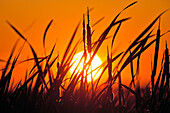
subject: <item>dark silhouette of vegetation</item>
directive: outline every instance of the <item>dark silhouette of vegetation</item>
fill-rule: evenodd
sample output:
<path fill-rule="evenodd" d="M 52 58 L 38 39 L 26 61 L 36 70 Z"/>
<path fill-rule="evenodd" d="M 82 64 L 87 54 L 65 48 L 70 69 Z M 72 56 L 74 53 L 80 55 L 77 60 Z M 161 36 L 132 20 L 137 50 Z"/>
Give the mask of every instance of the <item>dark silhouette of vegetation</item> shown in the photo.
<path fill-rule="evenodd" d="M 161 34 L 160 25 L 160 21 L 157 34 L 153 34 L 153 26 L 166 11 L 163 12 L 152 21 L 130 45 L 125 51 L 116 55 L 112 53 L 115 38 L 121 27 L 126 21 L 130 19 L 129 17 L 118 20 L 119 15 L 125 10 L 132 6 L 138 2 L 133 2 L 133 3 L 124 8 L 121 12 L 117 14 L 110 24 L 100 36 L 96 42 L 92 42 L 91 38 L 93 35 L 90 25 L 89 8 L 86 14 L 83 15 L 83 39 L 78 40 L 75 46 L 71 48 L 73 42 L 80 24 L 78 24 L 72 36 L 61 61 L 57 60 L 59 55 L 55 56 L 53 53 L 55 49 L 55 44 L 50 53 L 46 53 L 45 44 L 46 35 L 53 21 L 51 20 L 44 32 L 43 41 L 44 57 L 39 57 L 30 43 L 14 25 L 7 21 L 10 26 L 24 41 L 24 43 L 15 56 L 14 51 L 15 53 L 18 40 L 15 44 L 7 61 L 1 59 L 1 62 L 6 62 L 5 68 L 1 70 L 2 72 L 0 80 L 0 112 L 3 113 L 166 113 L 170 112 L 170 95 L 169 82 L 170 78 L 169 69 L 169 50 L 166 43 L 165 51 L 162 58 L 161 69 L 157 70 L 159 46 L 161 37 L 168 32 Z M 11 78 L 13 74 L 13 71 L 25 44 L 28 44 L 34 57 L 23 61 L 18 64 L 30 61 L 34 61 L 36 63 L 32 67 L 31 71 L 25 75 L 25 80 L 22 84 L 21 81 L 15 85 L 11 83 Z M 143 52 L 148 49 L 148 48 L 156 42 L 155 49 L 154 63 L 151 78 L 151 84 L 141 89 L 139 76 L 141 56 Z M 116 27 L 118 25 L 112 38 L 110 50 L 107 46 L 107 61 L 94 70 L 98 70 L 103 69 L 100 75 L 95 81 L 87 82 L 87 76 L 89 75 L 93 78 L 92 72 L 91 63 L 94 57 L 97 53 L 105 39 L 111 38 L 107 36 L 112 27 Z M 78 65 L 68 78 L 69 70 L 74 63 L 73 58 L 80 43 L 83 43 L 84 49 L 84 53 L 80 60 L 81 61 L 84 59 L 83 69 L 76 72 Z M 121 80 L 122 76 L 122 71 L 130 64 L 131 74 L 131 81 L 128 85 L 124 85 Z M 99 85 L 101 78 L 106 70 L 108 70 L 108 79 L 101 85 Z M 57 75 L 54 74 L 51 67 L 57 62 Z M 134 60 L 137 59 L 137 69 L 135 74 L 134 70 Z M 87 13 L 88 22 L 86 27 L 85 25 L 85 17 Z M 112 64 L 117 60 L 118 61 L 117 65 L 113 68 Z M 90 60 L 87 61 L 87 54 L 90 53 Z M 95 25 L 100 22 L 103 18 L 102 18 L 93 25 Z M 118 88 L 113 88 L 113 85 L 118 85 Z M 160 73 L 156 79 L 156 72 Z M 46 75 L 49 80 L 45 80 Z M 149 38 L 153 39 L 149 42 Z M 45 66 L 41 64 L 45 62 Z M 87 73 L 89 69 L 91 72 Z M 115 81 L 118 80 L 118 83 Z"/>

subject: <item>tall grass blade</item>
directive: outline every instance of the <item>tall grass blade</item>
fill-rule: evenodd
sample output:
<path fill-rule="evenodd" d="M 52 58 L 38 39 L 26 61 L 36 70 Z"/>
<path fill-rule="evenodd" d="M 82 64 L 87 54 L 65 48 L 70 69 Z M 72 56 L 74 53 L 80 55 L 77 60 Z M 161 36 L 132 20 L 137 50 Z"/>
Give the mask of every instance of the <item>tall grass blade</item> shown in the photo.
<path fill-rule="evenodd" d="M 47 32 L 53 21 L 54 20 L 51 20 L 45 30 L 43 38 L 43 46 L 45 50 L 45 40 Z"/>
<path fill-rule="evenodd" d="M 113 43 L 116 36 L 120 28 L 121 24 L 121 23 L 120 21 L 119 25 L 116 30 L 112 39 L 111 48 L 113 48 Z"/>
<path fill-rule="evenodd" d="M 52 55 L 54 51 L 56 44 L 54 44 L 54 45 L 48 58 L 46 62 L 44 73 L 47 71 L 46 68 L 48 69 L 49 68 L 48 65 L 49 67 L 49 62 Z"/>
<path fill-rule="evenodd" d="M 109 74 L 108 79 L 108 83 L 111 82 L 112 78 L 112 63 L 111 59 L 109 55 L 109 50 L 107 45 L 107 58 L 108 72 L 108 76 Z"/>
<path fill-rule="evenodd" d="M 138 97 L 141 97 L 141 91 L 139 90 L 141 90 L 140 86 L 139 75 L 139 65 L 140 55 L 142 54 L 139 54 L 137 61 L 137 66 L 136 79 L 137 80 L 136 83 L 136 90 L 135 88 L 136 92 L 136 108 L 137 112 L 142 113 L 143 113 L 142 110 L 143 110 L 141 104 L 141 99 Z"/>
<path fill-rule="evenodd" d="M 87 17 L 88 21 L 87 28 L 87 49 L 90 54 L 91 52 L 91 38 L 92 34 L 91 33 L 91 28 L 89 22 L 90 22 L 89 15 L 89 8 L 87 6 Z M 90 57 L 91 57 L 91 56 L 90 55 Z"/>
<path fill-rule="evenodd" d="M 12 64 L 11 68 L 8 74 L 5 76 L 4 81 L 7 81 L 6 87 L 5 91 L 6 90 L 5 92 L 7 93 L 9 88 L 9 86 L 11 79 L 12 73 L 14 69 L 15 65 L 17 61 L 24 46 L 25 45 L 23 45 L 19 52 L 15 57 Z M 24 44 L 25 44 L 25 43 L 24 42 Z"/>
<path fill-rule="evenodd" d="M 9 21 L 5 21 L 9 24 L 7 25 L 10 25 L 11 28 L 23 39 L 27 42 L 27 39 L 14 27 Z"/>
<path fill-rule="evenodd" d="M 83 16 L 83 37 L 84 49 L 84 53 L 86 50 L 86 41 L 85 39 L 86 35 L 85 26 L 85 22 L 84 13 Z"/>
<path fill-rule="evenodd" d="M 155 83 L 154 90 L 152 94 L 153 97 L 156 94 L 156 91 L 158 90 L 159 82 L 161 77 L 162 71 L 163 70 L 163 65 L 161 68 L 158 78 L 157 78 L 156 84 Z M 154 97 L 153 98 L 154 98 Z"/>
<path fill-rule="evenodd" d="M 165 58 L 166 72 L 166 77 L 165 90 L 167 87 L 167 91 L 168 91 L 170 83 L 169 85 L 169 81 L 170 76 L 169 71 L 169 49 L 167 47 L 167 40 L 166 42 L 166 47 L 165 54 Z"/>
<path fill-rule="evenodd" d="M 121 80 L 121 75 L 120 72 L 118 77 L 119 79 L 119 87 L 118 91 L 119 95 L 119 113 L 123 112 L 122 111 L 122 100 L 121 102 L 122 98 L 121 100 L 122 93 Z"/>
<path fill-rule="evenodd" d="M 1 80 L 3 79 L 6 73 L 10 63 L 12 57 L 14 53 L 14 51 L 18 43 L 19 39 L 15 42 L 15 43 L 12 50 L 7 62 L 5 67 L 2 73 Z"/>
<path fill-rule="evenodd" d="M 52 80 L 50 70 L 49 62 L 55 48 L 56 44 L 53 46 L 53 47 L 51 52 L 46 62 L 45 68 L 44 73 L 43 71 L 44 77 L 45 77 L 48 71 L 50 84 L 51 88 L 52 86 Z"/>
<path fill-rule="evenodd" d="M 132 78 L 132 82 L 135 88 L 134 76 L 133 67 L 133 61 L 131 59 L 130 64 L 131 74 Z M 130 52 L 130 56 L 132 56 L 131 50 Z"/>
<path fill-rule="evenodd" d="M 154 66 L 153 66 L 152 75 L 151 75 L 151 83 L 152 83 L 152 94 L 154 89 L 154 78 L 156 74 L 156 69 L 157 69 L 158 53 L 159 52 L 159 42 L 160 42 L 160 21 L 159 21 L 159 26 L 157 31 L 157 37 L 156 37 L 155 54 L 154 54 Z M 160 20 L 160 19 L 159 19 Z"/>

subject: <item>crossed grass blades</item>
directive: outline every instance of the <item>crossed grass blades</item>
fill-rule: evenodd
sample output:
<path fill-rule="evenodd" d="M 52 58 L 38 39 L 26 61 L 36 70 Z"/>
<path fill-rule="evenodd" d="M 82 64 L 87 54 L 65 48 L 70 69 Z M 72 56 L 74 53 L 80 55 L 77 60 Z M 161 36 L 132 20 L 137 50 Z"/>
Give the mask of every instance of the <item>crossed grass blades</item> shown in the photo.
<path fill-rule="evenodd" d="M 46 52 L 45 43 L 46 35 L 53 21 L 52 19 L 45 30 L 43 39 L 44 57 L 38 57 L 33 47 L 25 37 L 21 34 L 17 28 L 7 21 L 10 26 L 24 41 L 24 43 L 18 51 L 16 55 L 14 55 L 18 41 L 15 44 L 7 61 L 1 60 L 1 62 L 6 62 L 6 66 L 1 70 L 2 74 L 0 80 L 0 112 L 19 113 L 91 113 L 141 113 L 159 113 L 170 112 L 170 107 L 169 72 L 169 51 L 166 44 L 165 51 L 162 58 L 161 69 L 157 70 L 158 55 L 159 49 L 160 38 L 169 31 L 161 34 L 160 25 L 160 18 L 166 11 L 163 12 L 152 21 L 147 28 L 142 31 L 140 35 L 136 38 L 124 52 L 120 52 L 118 55 L 112 54 L 114 41 L 118 32 L 121 27 L 129 18 L 125 18 L 118 20 L 119 15 L 137 2 L 133 2 L 133 3 L 124 8 L 113 20 L 110 24 L 96 41 L 92 43 L 93 30 L 92 33 L 89 21 L 89 8 L 87 12 L 88 23 L 85 27 L 85 18 L 86 14 L 83 15 L 83 39 L 79 39 L 73 49 L 70 48 L 74 39 L 80 23 L 77 26 L 66 49 L 61 62 L 59 62 L 59 53 L 56 57 L 53 53 L 55 49 L 55 44 L 48 56 Z M 144 89 L 140 87 L 139 74 L 140 65 L 139 64 L 141 54 L 155 43 L 154 63 L 151 78 L 151 85 L 147 85 Z M 107 47 L 107 59 L 102 65 L 94 70 L 98 70 L 102 69 L 102 72 L 97 80 L 89 82 L 87 82 L 87 76 L 89 75 L 93 78 L 92 72 L 90 64 L 104 41 L 105 40 L 112 37 L 111 48 Z M 24 83 L 20 82 L 14 85 L 11 81 L 12 73 L 17 63 L 23 63 L 33 60 L 35 63 L 30 72 L 26 74 Z M 80 60 L 85 59 L 84 62 L 83 69 L 76 72 L 77 66 L 73 73 L 69 75 L 69 70 L 74 63 L 71 63 L 78 47 L 80 43 L 84 43 L 84 53 Z M 28 44 L 34 57 L 23 61 L 19 62 L 18 61 L 23 48 L 26 43 Z M 124 85 L 121 81 L 121 73 L 129 64 L 131 71 L 131 81 L 128 85 Z M 103 84 L 99 85 L 100 80 L 106 70 L 108 70 L 108 79 Z M 159 19 L 159 26 L 156 34 L 153 34 L 153 26 Z M 113 36 L 107 36 L 112 27 L 118 27 L 114 33 Z M 57 75 L 54 74 L 51 67 L 56 63 L 57 61 Z M 137 59 L 137 69 L 135 74 L 133 64 L 134 59 Z M 119 60 L 117 64 L 113 69 L 112 64 L 115 60 Z M 86 62 L 87 53 L 90 53 L 90 60 Z M 93 25 L 95 25 L 100 22 L 103 18 L 102 18 Z M 160 73 L 156 79 L 156 72 Z M 45 79 L 46 75 L 49 79 L 47 82 Z M 119 86 L 113 89 L 114 84 Z M 147 40 L 152 37 L 152 42 Z M 87 73 L 89 69 L 91 72 Z M 46 65 L 42 65 L 43 62 Z"/>

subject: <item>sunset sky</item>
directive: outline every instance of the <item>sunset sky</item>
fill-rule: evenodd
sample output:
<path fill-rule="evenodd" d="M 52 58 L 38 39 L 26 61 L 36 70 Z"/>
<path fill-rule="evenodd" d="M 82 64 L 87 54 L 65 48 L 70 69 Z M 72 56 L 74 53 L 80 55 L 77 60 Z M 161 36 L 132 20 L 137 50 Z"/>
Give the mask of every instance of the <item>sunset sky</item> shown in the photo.
<path fill-rule="evenodd" d="M 103 17 L 105 18 L 92 29 L 95 30 L 92 40 L 95 41 L 108 26 L 114 17 L 124 8 L 136 0 L 0 0 L 0 59 L 7 60 L 14 44 L 19 37 L 9 26 L 6 22 L 6 19 L 15 26 L 28 40 L 32 45 L 36 51 L 39 56 L 43 56 L 43 34 L 47 25 L 52 18 L 54 20 L 47 34 L 46 45 L 47 53 L 49 53 L 53 46 L 56 41 L 56 46 L 55 55 L 59 50 L 60 56 L 60 60 L 62 59 L 62 55 L 65 50 L 74 30 L 79 22 L 82 21 L 83 13 L 85 13 L 87 9 L 87 5 L 90 8 L 94 8 L 90 13 L 90 25 L 92 25 L 98 20 Z M 115 55 L 125 50 L 136 37 L 163 11 L 170 8 L 170 0 L 138 0 L 138 3 L 128 9 L 121 14 L 118 20 L 127 17 L 131 17 L 131 19 L 123 23 L 117 36 L 114 43 Z M 141 73 L 142 71 L 141 79 L 143 83 L 150 79 L 151 71 L 151 60 L 153 63 L 154 51 L 154 46 L 151 46 L 141 57 Z M 170 30 L 170 10 L 161 17 L 161 34 L 169 30 Z M 98 55 L 102 61 L 106 60 L 107 44 L 110 48 L 111 43 L 111 39 L 104 42 L 98 53 Z M 165 40 L 167 40 L 168 46 L 170 49 L 170 33 L 162 37 L 160 43 L 159 59 L 163 58 L 162 57 L 163 51 L 165 48 Z M 19 59 L 20 61 L 27 58 L 32 56 L 29 46 L 26 44 Z M 81 37 L 82 31 L 82 26 L 80 26 L 75 40 L 73 44 Z M 17 66 L 16 69 L 17 73 L 20 73 L 19 69 L 23 69 L 22 75 L 24 75 L 26 70 L 24 66 Z M 116 28 L 115 26 L 111 31 L 108 36 L 112 36 Z M 155 28 L 154 33 L 156 33 L 158 25 L 157 22 L 153 28 Z M 125 82 L 130 74 L 129 72 L 128 75 L 123 75 Z M 22 45 L 24 41 L 20 40 L 18 48 Z M 6 64 L 4 63 L 0 63 L 0 68 Z M 80 47 L 78 51 L 82 51 L 83 47 Z M 16 76 L 16 78 L 21 78 L 23 77 Z"/>

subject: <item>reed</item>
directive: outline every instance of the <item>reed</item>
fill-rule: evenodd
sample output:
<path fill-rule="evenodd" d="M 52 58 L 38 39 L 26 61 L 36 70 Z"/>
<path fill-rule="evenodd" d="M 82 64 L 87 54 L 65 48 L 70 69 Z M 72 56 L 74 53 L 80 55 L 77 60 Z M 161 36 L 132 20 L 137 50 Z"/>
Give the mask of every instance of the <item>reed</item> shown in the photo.
<path fill-rule="evenodd" d="M 92 9 L 87 9 L 87 26 L 85 20 L 86 12 L 83 16 L 82 38 L 77 41 L 73 46 L 73 42 L 76 37 L 76 34 L 81 23 L 79 22 L 75 29 L 62 58 L 60 62 L 59 57 L 59 52 L 57 56 L 54 53 L 56 47 L 56 43 L 48 54 L 45 47 L 46 35 L 53 21 L 52 19 L 47 26 L 44 33 L 43 39 L 44 57 L 39 57 L 31 44 L 14 25 L 7 21 L 10 27 L 25 41 L 17 52 L 16 47 L 18 44 L 18 39 L 16 42 L 9 56 L 8 60 L 0 60 L 0 62 L 6 62 L 6 64 L 2 70 L 0 81 L 0 112 L 21 113 L 31 113 L 29 112 L 38 113 L 86 113 L 133 113 L 149 113 L 147 112 L 156 113 L 166 113 L 170 112 L 169 103 L 170 103 L 169 74 L 169 51 L 166 41 L 166 45 L 161 64 L 161 69 L 158 70 L 158 61 L 159 44 L 162 36 L 170 31 L 161 34 L 160 29 L 160 23 L 156 34 L 152 33 L 154 32 L 153 27 L 160 18 L 166 11 L 163 12 L 154 19 L 136 38 L 127 48 L 126 50 L 117 54 L 113 54 L 114 42 L 120 28 L 129 18 L 118 19 L 119 15 L 138 2 L 133 2 L 118 13 L 101 35 L 94 43 L 92 40 L 93 32 L 91 32 L 89 13 Z M 143 54 L 155 42 L 155 47 L 154 62 L 151 78 L 151 86 L 147 85 L 145 88 L 141 87 L 139 78 L 140 74 L 140 62 L 144 62 L 140 58 Z M 16 84 L 11 80 L 15 66 L 29 61 L 33 61 L 36 63 L 31 67 L 30 72 L 26 71 L 24 82 L 20 82 Z M 110 39 L 112 37 L 111 43 L 107 48 L 106 60 L 100 66 L 93 70 L 91 68 L 91 63 L 97 53 L 106 39 Z M 77 49 L 81 44 L 83 43 L 84 54 L 81 57 L 80 61 L 71 75 L 68 72 L 75 62 L 73 58 L 77 51 Z M 18 61 L 20 55 L 26 43 L 29 45 L 33 57 L 22 61 Z M 131 81 L 129 86 L 122 83 L 122 71 L 130 64 L 130 71 Z M 93 80 L 92 71 L 103 69 L 97 80 Z M 82 60 L 84 60 L 83 69 L 76 72 Z M 117 27 L 112 36 L 107 36 L 113 27 Z M 53 72 L 52 66 L 56 64 L 57 62 L 57 72 L 55 75 Z M 99 84 L 103 76 L 107 76 L 109 78 L 101 84 Z M 91 75 L 92 82 L 87 82 L 87 76 Z M 100 18 L 92 27 L 100 22 L 104 18 Z M 90 54 L 90 58 L 87 62 L 87 54 Z M 136 62 L 136 74 L 133 68 Z M 118 62 L 114 68 L 113 64 L 116 61 Z M 157 72 L 160 72 L 156 79 Z M 48 77 L 48 82 L 44 77 Z M 106 75 L 104 74 L 107 69 Z M 151 87 L 152 91 L 149 91 Z M 116 84 L 118 87 L 115 88 Z M 87 71 L 90 70 L 90 73 Z"/>

